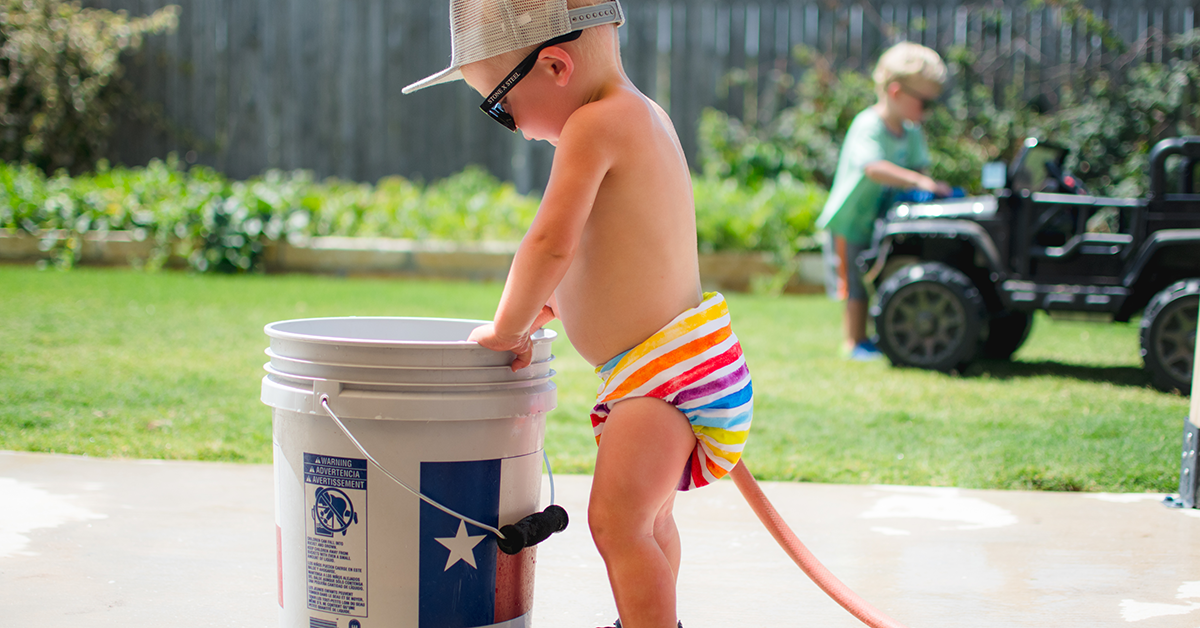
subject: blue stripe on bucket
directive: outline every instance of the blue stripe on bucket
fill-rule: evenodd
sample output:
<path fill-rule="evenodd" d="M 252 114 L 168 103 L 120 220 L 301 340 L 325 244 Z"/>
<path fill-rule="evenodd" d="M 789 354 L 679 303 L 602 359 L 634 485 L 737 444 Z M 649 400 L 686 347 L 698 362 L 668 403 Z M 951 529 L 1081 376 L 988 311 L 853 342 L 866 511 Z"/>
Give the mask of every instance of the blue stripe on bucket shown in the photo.
<path fill-rule="evenodd" d="M 423 502 L 420 506 L 419 599 L 419 628 L 472 628 L 495 624 L 497 545 L 493 535 L 472 525 L 461 525 L 461 520 Z M 501 471 L 501 460 L 459 462 L 422 462 L 420 491 L 430 498 L 467 516 L 494 527 L 498 527 Z"/>

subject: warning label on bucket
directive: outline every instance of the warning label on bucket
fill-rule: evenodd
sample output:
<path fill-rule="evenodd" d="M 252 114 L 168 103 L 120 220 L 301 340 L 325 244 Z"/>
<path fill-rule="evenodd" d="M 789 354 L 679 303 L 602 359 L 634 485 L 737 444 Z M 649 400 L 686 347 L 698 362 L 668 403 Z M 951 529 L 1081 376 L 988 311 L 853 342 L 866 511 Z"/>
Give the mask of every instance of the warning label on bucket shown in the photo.
<path fill-rule="evenodd" d="M 304 485 L 307 516 L 306 550 L 307 600 L 309 609 L 344 616 L 367 617 L 367 460 L 352 459 L 304 453 Z"/>

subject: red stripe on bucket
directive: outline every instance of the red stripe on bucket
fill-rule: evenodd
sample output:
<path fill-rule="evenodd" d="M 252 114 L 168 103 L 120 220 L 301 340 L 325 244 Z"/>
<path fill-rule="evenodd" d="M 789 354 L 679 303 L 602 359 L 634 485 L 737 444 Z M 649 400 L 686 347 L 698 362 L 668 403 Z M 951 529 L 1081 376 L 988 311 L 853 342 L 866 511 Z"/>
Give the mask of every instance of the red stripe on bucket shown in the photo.
<path fill-rule="evenodd" d="M 280 607 L 284 608 L 283 570 L 282 543 L 282 538 L 281 527 L 277 523 L 276 528 L 277 554 L 278 599 Z"/>
<path fill-rule="evenodd" d="M 534 569 L 536 561 L 536 546 L 524 548 L 516 555 L 508 555 L 497 549 L 495 613 L 495 624 L 504 623 L 528 614 L 532 609 L 534 589 Z"/>

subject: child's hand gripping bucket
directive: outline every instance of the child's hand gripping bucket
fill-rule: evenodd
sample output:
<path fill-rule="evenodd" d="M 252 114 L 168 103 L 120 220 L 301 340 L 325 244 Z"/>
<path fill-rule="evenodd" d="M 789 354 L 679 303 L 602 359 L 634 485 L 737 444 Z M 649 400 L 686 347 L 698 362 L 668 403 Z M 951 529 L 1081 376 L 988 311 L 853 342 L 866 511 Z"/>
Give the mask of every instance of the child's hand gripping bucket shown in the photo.
<path fill-rule="evenodd" d="M 278 322 L 265 327 L 270 343 L 261 400 L 273 409 L 279 578 L 280 625 L 290 628 L 371 628 L 375 626 L 423 628 L 518 627 L 530 625 L 535 547 L 510 555 L 498 550 L 494 531 L 539 510 L 545 415 L 557 402 L 549 363 L 554 332 L 546 330 L 535 335 L 533 364 L 515 373 L 508 368 L 513 354 L 491 352 L 465 339 L 482 321 L 400 318 L 329 318 Z M 343 432 L 338 421 L 387 473 L 445 508 L 432 506 L 390 479 Z"/>

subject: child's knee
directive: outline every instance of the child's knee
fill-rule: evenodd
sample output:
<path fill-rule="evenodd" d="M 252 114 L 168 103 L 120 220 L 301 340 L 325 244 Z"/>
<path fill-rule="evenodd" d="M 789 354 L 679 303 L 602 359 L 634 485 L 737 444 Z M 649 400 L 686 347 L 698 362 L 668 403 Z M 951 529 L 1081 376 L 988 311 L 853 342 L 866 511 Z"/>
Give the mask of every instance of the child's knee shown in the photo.
<path fill-rule="evenodd" d="M 603 553 L 607 547 L 616 547 L 634 538 L 659 538 L 676 534 L 676 528 L 673 516 L 673 492 L 659 508 L 649 507 L 639 507 L 625 503 L 618 497 L 593 492 L 588 507 L 588 527 L 598 548 Z"/>
<path fill-rule="evenodd" d="M 593 499 L 588 508 L 588 526 L 594 542 L 601 555 L 605 555 L 610 548 L 618 547 L 623 542 L 622 537 L 630 531 L 631 521 L 623 520 L 613 508 L 598 506 Z"/>

